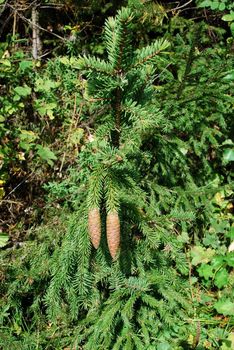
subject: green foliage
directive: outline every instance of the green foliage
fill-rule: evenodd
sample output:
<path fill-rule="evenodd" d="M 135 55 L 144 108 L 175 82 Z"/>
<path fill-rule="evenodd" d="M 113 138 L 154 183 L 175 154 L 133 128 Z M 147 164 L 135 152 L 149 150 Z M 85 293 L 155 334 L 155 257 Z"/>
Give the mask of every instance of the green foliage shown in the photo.
<path fill-rule="evenodd" d="M 204 0 L 206 1 L 201 0 L 197 0 L 198 7 L 205 8 L 210 8 L 211 10 L 220 11 L 228 11 L 228 13 L 227 13 L 222 16 L 222 20 L 230 23 L 230 29 L 233 36 L 234 36 L 234 5 L 232 0 Z"/>
<path fill-rule="evenodd" d="M 11 50 L 11 46 L 2 45 L 1 56 L 1 67 L 0 76 L 2 87 L 0 93 L 0 134 L 1 138 L 0 151 L 0 160 L 1 164 L 0 173 L 1 185 L 3 186 L 10 180 L 9 173 L 15 173 L 15 169 L 23 168 L 29 176 L 32 172 L 38 173 L 38 167 L 46 168 L 47 164 L 52 167 L 60 155 L 65 157 L 69 150 L 80 144 L 83 134 L 76 138 L 72 137 L 71 132 L 72 124 L 77 124 L 76 118 L 79 114 L 80 106 L 81 92 L 75 92 L 81 89 L 82 82 L 77 75 L 77 69 L 75 66 L 76 59 L 69 61 L 67 57 L 62 57 L 50 63 L 44 67 L 38 62 L 33 61 L 20 51 Z M 2 190 L 1 197 L 6 193 Z M 76 157 L 71 153 L 70 157 Z"/>
<path fill-rule="evenodd" d="M 218 312 L 220 319 L 227 317 L 230 330 L 233 326 L 233 291 L 234 283 L 233 276 L 234 254 L 230 247 L 233 240 L 232 214 L 231 215 L 232 204 L 230 201 L 230 196 L 233 192 L 227 187 L 226 191 L 217 192 L 212 201 L 211 214 L 202 240 L 199 246 L 194 246 L 191 250 L 191 263 L 198 274 L 193 283 L 199 283 L 200 288 L 199 297 L 197 301 L 197 306 L 200 310 L 200 318 L 214 315 Z M 219 330 L 214 328 L 208 331 L 209 338 L 214 347 L 218 345 L 214 334 Z"/>
<path fill-rule="evenodd" d="M 85 343 L 85 348 L 91 349 L 95 346 L 104 349 L 113 348 L 117 349 L 124 346 L 142 348 L 149 345 L 149 340 L 143 338 L 147 331 L 147 339 L 158 336 L 162 322 L 170 329 L 177 319 L 183 319 L 187 306 L 184 298 L 189 292 L 189 287 L 184 276 L 189 272 L 181 242 L 177 242 L 176 237 L 172 234 L 169 240 L 168 233 L 172 228 L 171 218 L 180 214 L 175 212 L 164 216 L 156 220 L 151 208 L 151 200 L 149 194 L 150 184 L 145 185 L 141 172 L 144 165 L 144 152 L 141 148 L 152 136 L 164 132 L 165 126 L 162 114 L 153 104 L 154 91 L 151 78 L 157 69 L 158 55 L 168 47 L 168 42 L 159 39 L 153 44 L 135 52 L 130 44 L 133 21 L 133 14 L 127 9 L 122 9 L 114 19 L 110 19 L 106 22 L 105 33 L 108 61 L 98 60 L 91 57 L 80 57 L 79 64 L 87 77 L 86 96 L 96 102 L 96 111 L 100 108 L 104 111 L 95 122 L 96 128 L 93 141 L 89 142 L 80 154 L 78 161 L 81 167 L 80 173 L 76 179 L 81 203 L 72 222 L 62 246 L 54 254 L 51 261 L 53 277 L 46 296 L 50 320 L 55 321 L 62 317 L 67 317 L 66 313 L 62 316 L 60 304 L 64 301 L 71 320 L 76 319 L 77 313 L 86 315 L 77 329 L 76 343 Z M 87 209 L 97 206 L 105 196 L 107 212 L 118 207 L 121 218 L 121 245 L 119 259 L 113 264 L 106 248 L 105 235 L 96 254 L 91 248 L 87 232 Z M 181 213 L 181 220 L 193 219 L 191 215 Z M 87 190 L 80 193 L 79 186 Z M 101 206 L 104 224 L 104 209 Z M 185 296 L 178 292 L 184 290 Z M 174 264 L 178 271 L 178 277 Z M 137 303 L 137 311 L 134 310 Z M 159 328 L 155 326 L 159 322 Z"/>
<path fill-rule="evenodd" d="M 9 239 L 8 235 L 4 234 L 1 234 L 0 237 L 0 247 L 4 247 L 7 243 L 7 242 Z"/>
<path fill-rule="evenodd" d="M 12 83 L 8 95 L 0 95 L 6 112 L 13 121 L 10 131 L 11 139 L 19 139 L 19 154 L 33 163 L 30 156 L 41 164 L 58 165 L 60 171 L 72 163 L 61 182 L 51 182 L 44 186 L 48 193 L 47 208 L 41 226 L 28 231 L 23 242 L 3 241 L 0 272 L 1 282 L 1 328 L 0 347 L 16 349 L 127 349 L 185 349 L 199 347 L 204 349 L 231 348 L 232 340 L 228 334 L 232 327 L 233 252 L 229 249 L 234 239 L 231 218 L 232 174 L 230 170 L 232 159 L 231 123 L 233 78 L 231 42 L 225 44 L 225 30 L 212 28 L 217 40 L 211 41 L 209 26 L 176 15 L 155 29 L 156 39 L 145 45 L 133 36 L 144 20 L 141 12 L 143 1 L 129 1 L 130 8 L 123 8 L 105 22 L 102 58 L 87 54 L 76 57 L 59 57 L 41 66 L 22 57 L 17 65 L 12 65 L 12 56 L 3 58 L 3 79 Z M 106 213 L 118 209 L 121 225 L 121 240 L 118 258 L 113 262 L 108 251 L 106 236 Z M 100 246 L 96 251 L 91 245 L 88 233 L 88 210 L 99 206 L 102 220 L 102 237 Z M 28 117 L 27 109 L 29 105 L 40 124 L 37 129 L 32 120 L 28 123 L 20 116 Z M 4 135 L 9 126 L 3 121 Z M 165 13 L 159 16 L 161 20 L 168 17 Z M 147 15 L 146 22 L 153 18 Z"/>

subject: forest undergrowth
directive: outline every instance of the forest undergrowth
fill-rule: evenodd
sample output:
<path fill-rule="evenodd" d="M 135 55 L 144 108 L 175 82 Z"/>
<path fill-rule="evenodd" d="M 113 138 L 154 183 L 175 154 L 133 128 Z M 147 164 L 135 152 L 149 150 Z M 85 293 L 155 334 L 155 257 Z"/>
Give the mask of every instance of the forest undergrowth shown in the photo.
<path fill-rule="evenodd" d="M 161 350 L 212 349 L 231 350 L 234 346 L 234 288 L 233 163 L 234 159 L 233 136 L 233 95 L 234 77 L 233 54 L 233 6 L 231 1 L 195 1 L 182 3 L 131 0 L 114 3 L 89 1 L 86 7 L 71 1 L 64 3 L 32 2 L 0 1 L 2 17 L 5 21 L 1 34 L 4 39 L 0 46 L 0 208 L 1 212 L 0 231 L 0 348 L 5 350 L 53 350 L 83 349 L 90 350 Z M 34 45 L 32 34 L 39 36 L 44 51 L 30 52 L 29 47 Z M 21 26 L 36 10 L 38 23 L 32 29 Z M 56 15 L 41 16 L 50 6 Z M 65 11 L 67 23 L 62 23 L 61 9 Z M 13 33 L 7 30 L 13 25 Z"/>

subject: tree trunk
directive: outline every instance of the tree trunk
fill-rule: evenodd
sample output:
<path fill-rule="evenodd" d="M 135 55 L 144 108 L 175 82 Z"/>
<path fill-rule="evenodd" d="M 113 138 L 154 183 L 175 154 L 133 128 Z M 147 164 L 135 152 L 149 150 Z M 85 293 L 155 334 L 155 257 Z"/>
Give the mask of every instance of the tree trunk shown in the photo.
<path fill-rule="evenodd" d="M 41 49 L 42 47 L 39 33 L 38 18 L 38 13 L 37 6 L 33 6 L 32 9 L 32 55 L 34 59 L 38 59 L 41 52 Z"/>

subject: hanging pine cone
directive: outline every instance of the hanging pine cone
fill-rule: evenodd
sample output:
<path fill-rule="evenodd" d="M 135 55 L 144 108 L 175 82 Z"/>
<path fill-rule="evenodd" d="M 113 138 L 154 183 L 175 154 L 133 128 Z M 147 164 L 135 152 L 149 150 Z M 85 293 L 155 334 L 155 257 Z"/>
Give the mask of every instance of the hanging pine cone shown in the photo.
<path fill-rule="evenodd" d="M 90 238 L 93 245 L 96 249 L 99 247 L 101 236 L 101 220 L 99 208 L 93 208 L 92 210 L 91 208 L 88 214 L 88 229 Z"/>
<path fill-rule="evenodd" d="M 120 222 L 118 214 L 116 211 L 112 211 L 107 214 L 106 226 L 107 236 L 107 240 L 110 253 L 113 259 L 115 259 L 119 246 L 120 242 Z"/>

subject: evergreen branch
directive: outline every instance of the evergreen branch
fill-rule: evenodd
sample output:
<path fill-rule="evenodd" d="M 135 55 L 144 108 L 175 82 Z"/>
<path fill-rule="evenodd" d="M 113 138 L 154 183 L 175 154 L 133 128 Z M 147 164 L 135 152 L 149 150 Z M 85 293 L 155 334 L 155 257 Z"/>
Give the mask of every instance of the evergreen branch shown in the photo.
<path fill-rule="evenodd" d="M 125 65 L 129 67 L 130 39 L 131 33 L 130 29 L 133 16 L 132 11 L 128 8 L 123 8 L 118 11 L 115 21 L 113 18 L 108 19 L 105 24 L 105 37 L 108 54 L 109 61 L 116 72 L 119 73 L 123 70 Z"/>
<path fill-rule="evenodd" d="M 187 78 L 191 69 L 194 58 L 196 45 L 199 39 L 199 27 L 198 24 L 195 28 L 194 32 L 194 36 L 189 52 L 186 64 L 185 70 L 182 81 L 179 87 L 177 94 L 177 98 L 181 98 L 180 97 L 184 89 L 186 81 Z"/>
<path fill-rule="evenodd" d="M 142 65 L 150 61 L 156 56 L 160 53 L 167 49 L 170 45 L 170 43 L 165 39 L 158 39 L 160 40 L 156 40 L 153 44 L 149 45 L 142 49 L 137 51 L 133 62 L 132 67 L 138 67 L 136 66 Z"/>
<path fill-rule="evenodd" d="M 105 62 L 105 61 L 95 57 L 89 56 L 87 56 L 83 55 L 85 56 L 80 56 L 78 60 L 78 65 L 80 69 L 93 71 L 105 73 L 108 75 L 112 75 L 113 69 L 112 65 L 109 63 Z"/>

